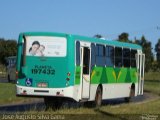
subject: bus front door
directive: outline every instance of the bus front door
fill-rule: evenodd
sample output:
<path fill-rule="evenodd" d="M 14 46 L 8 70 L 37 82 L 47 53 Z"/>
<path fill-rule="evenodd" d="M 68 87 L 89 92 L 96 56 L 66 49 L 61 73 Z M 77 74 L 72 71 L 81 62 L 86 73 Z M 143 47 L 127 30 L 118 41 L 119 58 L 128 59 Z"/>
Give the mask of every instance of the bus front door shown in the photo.
<path fill-rule="evenodd" d="M 81 99 L 89 99 L 90 93 L 90 48 L 88 47 L 81 47 L 81 69 L 82 67 L 81 71 L 82 75 L 81 73 L 81 87 L 82 85 L 81 94 Z"/>
<path fill-rule="evenodd" d="M 138 78 L 138 95 L 143 95 L 143 91 L 144 81 L 144 71 L 145 59 L 145 55 L 141 53 L 137 54 L 137 64 Z"/>

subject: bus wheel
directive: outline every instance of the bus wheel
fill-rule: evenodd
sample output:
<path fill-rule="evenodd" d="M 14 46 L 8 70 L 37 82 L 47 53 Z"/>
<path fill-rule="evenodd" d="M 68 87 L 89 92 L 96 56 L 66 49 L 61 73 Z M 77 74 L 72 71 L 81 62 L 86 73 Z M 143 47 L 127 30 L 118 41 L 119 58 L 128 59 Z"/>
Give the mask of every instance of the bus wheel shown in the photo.
<path fill-rule="evenodd" d="M 135 95 L 135 88 L 133 87 L 131 87 L 130 93 L 129 97 L 127 97 L 125 98 L 125 102 L 131 102 L 131 100 Z"/>
<path fill-rule="evenodd" d="M 84 102 L 83 105 L 83 106 L 87 108 L 91 108 L 94 107 L 95 103 L 94 105 L 95 102 L 91 101 L 86 101 L 88 102 Z"/>
<path fill-rule="evenodd" d="M 47 110 L 53 105 L 49 105 L 51 104 L 51 100 L 50 97 L 44 97 L 44 103 L 46 107 L 46 111 Z"/>
<path fill-rule="evenodd" d="M 44 101 L 46 108 L 46 110 L 50 109 L 55 110 L 59 109 L 62 105 L 63 103 L 61 99 L 52 97 L 44 97 Z"/>
<path fill-rule="evenodd" d="M 97 107 L 101 106 L 102 102 L 102 90 L 100 86 L 99 85 L 96 92 L 95 101 L 95 106 Z"/>

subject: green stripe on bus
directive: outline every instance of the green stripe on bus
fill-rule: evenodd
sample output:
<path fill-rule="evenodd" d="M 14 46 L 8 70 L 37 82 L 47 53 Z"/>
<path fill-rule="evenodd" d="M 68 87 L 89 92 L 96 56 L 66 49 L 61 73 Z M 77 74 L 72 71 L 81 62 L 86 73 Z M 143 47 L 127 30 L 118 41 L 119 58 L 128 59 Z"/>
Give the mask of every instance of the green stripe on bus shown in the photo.
<path fill-rule="evenodd" d="M 137 82 L 137 72 L 136 68 L 121 68 L 105 67 L 93 67 L 90 77 L 91 79 L 91 84 L 95 84 L 112 83 L 129 83 L 133 82 L 133 83 Z M 75 82 L 76 85 L 80 84 L 80 78 L 81 68 L 82 67 L 78 66 L 76 67 Z"/>
<path fill-rule="evenodd" d="M 81 71 L 81 67 L 79 66 L 76 67 L 75 78 L 75 85 L 79 85 L 80 83 L 80 79 Z"/>

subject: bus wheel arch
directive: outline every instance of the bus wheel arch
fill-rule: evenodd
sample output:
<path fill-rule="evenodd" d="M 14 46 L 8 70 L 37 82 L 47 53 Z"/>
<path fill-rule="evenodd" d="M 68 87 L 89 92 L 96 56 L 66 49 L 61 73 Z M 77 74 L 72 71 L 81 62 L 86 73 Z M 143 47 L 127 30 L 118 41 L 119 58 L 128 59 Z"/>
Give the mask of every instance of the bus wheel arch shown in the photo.
<path fill-rule="evenodd" d="M 135 95 L 135 83 L 132 83 L 130 87 L 129 97 L 127 97 L 125 98 L 125 102 L 131 102 L 131 100 Z"/>
<path fill-rule="evenodd" d="M 132 83 L 130 91 L 130 97 L 134 97 L 135 95 L 135 83 Z"/>
<path fill-rule="evenodd" d="M 102 84 L 99 84 L 96 91 L 95 98 L 95 106 L 97 107 L 101 106 L 102 102 L 102 100 L 103 88 Z"/>

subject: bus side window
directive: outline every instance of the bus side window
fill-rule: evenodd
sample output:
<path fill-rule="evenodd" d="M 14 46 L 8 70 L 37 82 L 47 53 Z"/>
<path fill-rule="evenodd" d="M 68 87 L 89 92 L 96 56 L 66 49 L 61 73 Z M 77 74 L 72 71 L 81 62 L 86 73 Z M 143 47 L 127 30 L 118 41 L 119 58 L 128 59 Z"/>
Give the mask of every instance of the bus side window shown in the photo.
<path fill-rule="evenodd" d="M 90 68 L 89 70 L 90 60 L 90 52 L 89 48 L 85 47 L 84 47 L 83 60 L 83 74 L 89 74 Z"/>
<path fill-rule="evenodd" d="M 112 66 L 113 68 L 114 64 L 114 47 L 110 46 L 106 46 L 106 66 Z"/>
<path fill-rule="evenodd" d="M 80 64 L 80 42 L 78 40 L 76 43 L 76 65 L 79 66 Z"/>
<path fill-rule="evenodd" d="M 122 48 L 118 47 L 115 47 L 115 67 L 122 67 Z"/>
<path fill-rule="evenodd" d="M 130 49 L 124 48 L 123 51 L 123 66 L 126 67 L 130 67 Z"/>
<path fill-rule="evenodd" d="M 94 66 L 96 61 L 95 59 L 96 53 L 95 55 L 96 49 L 95 44 L 92 43 L 91 46 L 91 70 L 92 70 Z"/>
<path fill-rule="evenodd" d="M 131 67 L 136 67 L 136 56 L 137 50 L 131 50 Z"/>
<path fill-rule="evenodd" d="M 96 45 L 96 65 L 99 66 L 105 66 L 105 46 L 103 45 Z"/>

